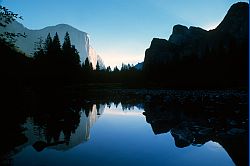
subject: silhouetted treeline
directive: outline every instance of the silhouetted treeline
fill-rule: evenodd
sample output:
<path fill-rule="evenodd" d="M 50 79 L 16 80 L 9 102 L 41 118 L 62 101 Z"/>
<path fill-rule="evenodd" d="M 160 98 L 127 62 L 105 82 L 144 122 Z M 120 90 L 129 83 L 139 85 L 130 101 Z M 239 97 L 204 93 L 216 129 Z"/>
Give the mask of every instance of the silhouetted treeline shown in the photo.
<path fill-rule="evenodd" d="M 57 84 L 61 82 L 61 84 L 70 84 L 79 80 L 79 76 L 81 71 L 80 60 L 79 54 L 75 47 L 76 46 L 71 45 L 69 33 L 65 34 L 64 42 L 61 47 L 59 38 L 57 32 L 53 38 L 53 40 L 49 33 L 44 43 L 40 40 L 37 44 L 37 49 L 34 55 L 33 63 L 32 64 L 34 80 L 38 83 L 44 82 L 45 83 L 53 83 L 53 82 Z"/>
<path fill-rule="evenodd" d="M 116 67 L 112 71 L 110 67 L 105 68 L 101 68 L 98 61 L 94 70 L 94 67 L 87 56 L 85 60 L 81 65 L 79 55 L 77 51 L 70 41 L 70 37 L 68 33 L 66 33 L 63 45 L 61 47 L 57 33 L 56 34 L 53 39 L 51 37 L 49 33 L 44 43 L 41 41 L 38 42 L 38 48 L 34 55 L 34 69 L 37 82 L 44 81 L 54 81 L 60 84 L 75 84 L 98 83 L 135 83 L 141 79 L 141 72 L 139 71 L 129 64 L 128 65 L 122 64 L 121 71 Z"/>
<path fill-rule="evenodd" d="M 11 82 L 34 85 L 52 85 L 50 84 L 63 85 L 81 84 L 92 83 L 112 83 L 135 84 L 143 86 L 147 83 L 154 83 L 172 87 L 179 85 L 183 87 L 210 85 L 216 86 L 243 85 L 247 82 L 248 76 L 248 65 L 247 50 L 248 46 L 244 45 L 235 45 L 232 40 L 232 46 L 227 51 L 222 47 L 215 51 L 209 51 L 207 48 L 206 55 L 201 58 L 194 54 L 188 57 L 178 58 L 178 56 L 167 64 L 157 65 L 152 65 L 142 71 L 138 70 L 132 66 L 123 64 L 120 70 L 116 67 L 113 70 L 109 67 L 101 69 L 98 62 L 95 70 L 88 58 L 80 65 L 79 55 L 75 47 L 70 44 L 70 38 L 67 32 L 63 45 L 61 47 L 57 33 L 52 39 L 49 34 L 45 42 L 34 54 L 34 58 L 29 58 L 15 48 L 0 40 L 1 58 L 1 68 L 3 81 Z M 241 50 L 241 52 L 235 52 L 235 50 Z"/>
<path fill-rule="evenodd" d="M 122 64 L 122 66 L 120 70 L 116 66 L 112 71 L 109 65 L 106 69 L 102 69 L 98 70 L 97 66 L 96 68 L 97 69 L 93 71 L 93 78 L 92 82 L 97 83 L 122 83 L 127 84 L 131 83 L 135 84 L 136 83 L 140 83 L 142 79 L 142 71 L 140 71 L 135 68 L 129 64 L 128 65 Z M 98 66 L 98 63 L 97 64 Z"/>
<path fill-rule="evenodd" d="M 64 42 L 61 47 L 59 38 L 57 34 L 52 38 L 49 33 L 45 41 L 39 40 L 36 44 L 36 50 L 33 58 L 29 58 L 24 54 L 19 52 L 17 48 L 16 49 L 14 45 L 10 45 L 4 41 L 0 41 L 0 47 L 4 54 L 2 56 L 2 61 L 1 59 L 3 70 L 2 68 L 3 73 L 6 77 L 5 80 L 9 80 L 9 77 L 22 80 L 26 84 L 43 86 L 50 85 L 54 84 L 58 86 L 63 85 L 82 84 L 91 83 L 136 83 L 141 82 L 142 78 L 142 72 L 138 70 L 129 64 L 128 65 L 122 64 L 120 71 L 116 66 L 113 70 L 109 67 L 105 68 L 100 68 L 99 63 L 94 67 L 87 57 L 84 62 L 80 65 L 80 58 L 78 52 L 72 44 L 71 46 L 70 37 L 68 33 L 65 34 Z"/>
<path fill-rule="evenodd" d="M 94 68 L 88 58 L 81 65 L 78 52 L 75 47 L 71 45 L 69 33 L 66 33 L 64 41 L 61 47 L 60 41 L 57 34 L 52 38 L 49 33 L 45 41 L 46 42 L 39 41 L 38 46 L 33 58 L 29 58 L 17 50 L 14 46 L 10 45 L 4 41 L 0 39 L 0 48 L 2 52 L 1 59 L 1 68 L 3 81 L 11 82 L 34 85 L 50 85 L 54 84 L 58 86 L 63 85 L 98 83 L 112 83 L 135 84 L 143 86 L 147 83 L 154 83 L 172 87 L 179 86 L 193 87 L 198 86 L 221 86 L 219 87 L 234 85 L 245 85 L 248 78 L 248 58 L 244 55 L 248 55 L 248 46 L 244 44 L 239 45 L 232 39 L 228 48 L 220 47 L 214 50 L 210 50 L 207 48 L 203 57 L 193 54 L 189 56 L 181 58 L 177 56 L 166 64 L 150 65 L 144 66 L 143 71 L 138 70 L 132 66 L 123 64 L 120 70 L 116 67 L 113 70 L 109 67 L 100 69 L 99 62 Z"/>
<path fill-rule="evenodd" d="M 44 42 L 41 38 L 35 44 L 35 50 L 33 58 L 28 57 L 15 46 L 16 37 L 24 37 L 27 35 L 19 33 L 4 32 L 0 34 L 1 66 L 1 80 L 6 86 L 15 87 L 25 85 L 34 85 L 38 87 L 54 85 L 58 86 L 94 83 L 125 83 L 136 82 L 141 79 L 141 72 L 129 65 L 123 65 L 120 71 L 117 67 L 113 70 L 109 67 L 105 69 L 100 67 L 99 63 L 94 67 L 87 57 L 81 65 L 79 54 L 74 45 L 71 44 L 70 37 L 68 31 L 65 35 L 64 41 L 61 45 L 57 32 L 53 38 L 49 33 Z M 21 17 L 4 7 L 0 6 L 1 17 L 0 24 L 3 28 L 17 19 L 22 19 Z"/>

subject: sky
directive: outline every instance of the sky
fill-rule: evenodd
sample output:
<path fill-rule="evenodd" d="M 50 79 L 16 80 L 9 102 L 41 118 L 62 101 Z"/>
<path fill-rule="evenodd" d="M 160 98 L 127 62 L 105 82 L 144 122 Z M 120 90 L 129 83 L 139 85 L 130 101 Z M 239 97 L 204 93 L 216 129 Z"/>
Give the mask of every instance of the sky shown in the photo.
<path fill-rule="evenodd" d="M 145 51 L 150 45 L 153 38 L 163 38 L 168 39 L 172 32 L 173 25 L 180 24 L 187 26 L 197 26 L 207 30 L 215 28 L 223 19 L 231 5 L 240 0 L 69 0 L 0 0 L 0 3 L 12 11 L 22 16 L 24 20 L 19 21 L 25 26 L 30 29 L 40 29 L 45 27 L 63 23 L 68 24 L 80 30 L 88 33 L 90 37 L 90 43 L 103 60 L 106 66 L 121 66 L 122 63 L 136 64 L 144 60 Z M 249 2 L 246 0 L 241 0 L 241 2 Z"/>

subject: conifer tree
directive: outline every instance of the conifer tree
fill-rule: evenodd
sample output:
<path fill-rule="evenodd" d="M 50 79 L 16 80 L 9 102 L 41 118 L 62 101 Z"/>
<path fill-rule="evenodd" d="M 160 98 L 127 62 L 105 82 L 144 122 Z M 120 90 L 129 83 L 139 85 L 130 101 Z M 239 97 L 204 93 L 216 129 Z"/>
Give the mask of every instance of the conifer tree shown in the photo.
<path fill-rule="evenodd" d="M 65 51 L 66 50 L 71 48 L 71 44 L 70 37 L 68 32 L 67 31 L 64 38 L 64 42 L 62 47 Z"/>
<path fill-rule="evenodd" d="M 84 67 L 85 65 L 85 70 L 88 71 L 89 69 L 90 63 L 88 57 L 85 59 Z"/>
<path fill-rule="evenodd" d="M 44 50 L 46 55 L 47 54 L 48 55 L 52 53 L 52 39 L 50 33 L 47 35 L 47 37 L 45 41 Z"/>
<path fill-rule="evenodd" d="M 92 70 L 93 72 L 93 67 L 92 63 L 90 63 L 89 68 L 90 73 Z"/>
<path fill-rule="evenodd" d="M 93 71 L 93 67 L 91 62 L 90 64 L 89 58 L 88 60 L 88 56 L 85 60 L 85 62 L 82 67 L 84 68 L 82 69 L 86 72 L 90 72 Z"/>
<path fill-rule="evenodd" d="M 35 42 L 35 49 L 36 51 L 34 53 L 34 59 L 38 60 L 39 59 L 43 57 L 44 57 L 45 54 L 44 49 L 44 43 L 41 37 L 40 37 L 38 42 Z"/>
<path fill-rule="evenodd" d="M 63 56 L 68 63 L 70 63 L 70 65 L 79 66 L 80 62 L 80 59 L 79 54 L 77 50 L 74 45 L 71 45 L 70 37 L 68 32 L 67 31 L 64 38 L 64 42 L 62 46 L 62 52 Z"/>
<path fill-rule="evenodd" d="M 69 34 L 67 31 L 64 38 L 64 42 L 62 46 L 63 55 L 66 57 L 70 56 L 71 52 L 71 43 L 70 39 Z"/>
<path fill-rule="evenodd" d="M 111 67 L 109 65 L 106 70 L 109 74 L 111 71 Z"/>
<path fill-rule="evenodd" d="M 75 47 L 74 45 L 71 46 L 72 56 L 72 60 L 73 64 L 79 66 L 80 64 L 80 58 L 79 53 Z"/>
<path fill-rule="evenodd" d="M 115 72 L 119 72 L 119 70 L 117 66 L 115 66 L 113 71 Z"/>
<path fill-rule="evenodd" d="M 96 71 L 100 71 L 100 66 L 98 60 L 96 66 Z"/>
<path fill-rule="evenodd" d="M 53 49 L 52 53 L 54 57 L 55 55 L 57 57 L 61 55 L 61 47 L 59 37 L 57 33 L 57 31 L 53 39 L 52 44 L 52 51 Z"/>

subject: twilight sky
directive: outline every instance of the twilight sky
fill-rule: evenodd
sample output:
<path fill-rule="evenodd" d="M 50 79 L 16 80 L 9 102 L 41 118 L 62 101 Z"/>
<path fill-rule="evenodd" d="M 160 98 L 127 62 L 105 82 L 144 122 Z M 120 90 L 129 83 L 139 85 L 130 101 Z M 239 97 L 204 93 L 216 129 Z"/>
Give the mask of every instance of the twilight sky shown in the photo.
<path fill-rule="evenodd" d="M 12 11 L 21 15 L 25 19 L 20 22 L 30 29 L 40 29 L 45 27 L 62 23 L 68 24 L 80 30 L 88 33 L 90 37 L 90 42 L 96 51 L 102 58 L 106 66 L 121 66 L 121 62 L 135 64 L 143 61 L 144 57 L 145 49 L 149 47 L 153 37 L 168 39 L 172 31 L 172 27 L 177 24 L 182 24 L 188 26 L 198 26 L 208 30 L 215 27 L 221 22 L 231 5 L 239 1 L 239 0 L 0 0 L 0 4 L 7 7 Z M 240 0 L 247 3 L 249 0 Z"/>

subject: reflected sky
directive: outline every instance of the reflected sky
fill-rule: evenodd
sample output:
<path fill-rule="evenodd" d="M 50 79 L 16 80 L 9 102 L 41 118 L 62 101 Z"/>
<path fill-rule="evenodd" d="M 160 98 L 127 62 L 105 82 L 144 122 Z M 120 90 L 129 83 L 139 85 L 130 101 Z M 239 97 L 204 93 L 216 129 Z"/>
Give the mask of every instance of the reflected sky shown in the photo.
<path fill-rule="evenodd" d="M 144 110 L 134 107 L 134 109 L 127 110 L 123 110 L 120 104 L 116 108 L 114 104 L 111 104 L 110 108 L 105 106 L 102 114 L 94 122 L 90 127 L 89 139 L 83 143 L 83 141 L 78 145 L 70 148 L 65 151 L 59 151 L 54 148 L 46 148 L 42 151 L 38 152 L 30 145 L 23 147 L 21 151 L 14 156 L 13 164 L 16 165 L 183 165 L 199 165 L 228 166 L 235 165 L 225 150 L 218 143 L 210 141 L 199 147 L 190 145 L 184 148 L 177 148 L 175 145 L 174 139 L 169 132 L 167 133 L 155 135 L 149 123 L 147 123 L 145 117 L 142 113 Z M 87 119 L 92 119 L 97 114 L 93 105 L 92 111 Z M 86 119 L 81 117 L 80 125 L 85 123 L 81 122 Z M 70 136 L 74 138 L 74 133 Z M 80 115 L 85 116 L 85 114 Z"/>

